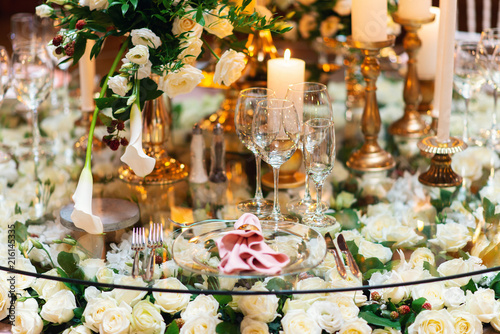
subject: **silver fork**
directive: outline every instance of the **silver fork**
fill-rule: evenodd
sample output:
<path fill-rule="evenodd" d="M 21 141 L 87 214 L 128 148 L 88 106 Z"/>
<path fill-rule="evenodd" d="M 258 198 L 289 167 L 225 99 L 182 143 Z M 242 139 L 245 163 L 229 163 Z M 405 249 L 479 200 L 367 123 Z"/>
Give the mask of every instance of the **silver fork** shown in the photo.
<path fill-rule="evenodd" d="M 134 228 L 133 230 L 132 241 L 132 250 L 136 252 L 135 253 L 132 269 L 132 277 L 135 278 L 139 275 L 139 252 L 144 251 L 146 247 L 146 243 L 144 231 L 144 228 L 140 227 L 142 228 Z"/>
<path fill-rule="evenodd" d="M 156 224 L 150 223 L 150 230 L 148 238 L 148 247 L 150 250 L 145 275 L 145 280 L 150 281 L 152 278 L 154 273 L 155 259 L 156 249 L 163 245 L 163 224 Z"/>

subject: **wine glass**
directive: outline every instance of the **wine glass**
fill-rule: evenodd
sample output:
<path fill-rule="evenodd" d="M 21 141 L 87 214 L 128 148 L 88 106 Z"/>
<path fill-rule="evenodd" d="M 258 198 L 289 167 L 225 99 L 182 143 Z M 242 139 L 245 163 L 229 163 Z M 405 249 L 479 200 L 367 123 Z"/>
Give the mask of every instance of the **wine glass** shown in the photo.
<path fill-rule="evenodd" d="M 465 104 L 465 112 L 463 122 L 463 142 L 479 144 L 477 140 L 469 137 L 468 121 L 470 100 L 474 93 L 478 92 L 486 80 L 479 67 L 476 57 L 478 46 L 477 42 L 464 41 L 457 43 L 455 48 L 454 71 L 453 82 L 455 91 L 464 98 Z"/>
<path fill-rule="evenodd" d="M 321 83 L 305 82 L 290 85 L 287 91 L 286 98 L 294 103 L 296 107 L 299 116 L 300 122 L 304 124 L 307 120 L 314 118 L 325 118 L 333 121 L 333 111 L 326 85 L 320 84 Z M 314 211 L 317 203 L 312 197 L 310 193 L 309 182 L 309 176 L 306 172 L 305 187 L 305 193 L 302 199 L 290 202 L 287 205 L 288 211 L 302 216 L 308 212 Z M 327 205 L 321 201 L 320 209 L 327 210 Z M 302 142 L 302 150 L 304 153 L 304 147 Z"/>
<path fill-rule="evenodd" d="M 323 187 L 326 177 L 332 172 L 335 160 L 335 134 L 334 123 L 331 119 L 325 118 L 314 118 L 304 122 L 304 132 L 302 140 L 304 149 L 305 167 L 307 173 L 313 181 L 316 187 L 317 193 L 317 203 L 321 202 Z M 332 225 L 336 223 L 335 217 L 325 215 L 324 212 L 318 204 L 313 212 L 306 213 L 302 220 L 302 223 L 310 226 L 323 227 Z"/>
<path fill-rule="evenodd" d="M 271 98 L 275 98 L 275 92 L 269 89 L 256 87 L 242 90 L 239 94 L 235 110 L 235 128 L 239 138 L 244 145 L 255 155 L 256 167 L 256 190 L 254 198 L 240 202 L 237 206 L 240 211 L 253 213 L 259 216 L 271 213 L 273 206 L 273 202 L 263 198 L 261 183 L 261 156 L 252 138 L 252 122 L 259 102 Z"/>
<path fill-rule="evenodd" d="M 279 169 L 281 165 L 289 159 L 297 149 L 300 137 L 301 125 L 298 114 L 293 103 L 285 99 L 267 99 L 258 103 L 257 111 L 252 122 L 252 137 L 258 151 L 266 163 L 272 166 L 274 174 L 274 203 L 272 213 L 267 217 L 262 219 L 277 222 L 295 222 L 299 219 L 295 217 L 281 215 L 278 196 L 278 185 Z"/>
<path fill-rule="evenodd" d="M 1 106 L 4 98 L 9 86 L 9 68 L 10 64 L 9 61 L 9 57 L 5 47 L 0 45 L 0 106 Z M 11 160 L 10 154 L 0 145 L 0 164 Z"/>

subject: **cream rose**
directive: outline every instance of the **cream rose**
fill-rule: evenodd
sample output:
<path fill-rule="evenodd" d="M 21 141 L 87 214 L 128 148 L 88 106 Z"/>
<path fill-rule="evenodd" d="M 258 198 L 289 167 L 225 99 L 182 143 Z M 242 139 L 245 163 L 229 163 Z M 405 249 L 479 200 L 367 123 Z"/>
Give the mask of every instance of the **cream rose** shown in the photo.
<path fill-rule="evenodd" d="M 38 314 L 38 304 L 36 300 L 31 298 L 23 302 L 17 302 L 16 307 L 16 315 L 13 326 L 11 328 L 12 334 L 38 334 L 42 332 L 43 328 L 43 322 L 41 318 Z"/>
<path fill-rule="evenodd" d="M 333 10 L 337 13 L 342 16 L 345 16 L 350 15 L 351 11 L 352 4 L 352 0 L 338 0 L 333 8 Z"/>
<path fill-rule="evenodd" d="M 310 301 L 306 300 L 294 299 L 287 299 L 284 305 L 283 310 L 284 314 L 288 313 L 288 312 L 296 310 L 300 310 L 307 311 L 308 309 L 311 305 Z"/>
<path fill-rule="evenodd" d="M 149 77 L 151 73 L 152 64 L 151 61 L 147 60 L 146 64 L 140 66 L 137 71 L 137 77 L 139 80 L 142 79 Z"/>
<path fill-rule="evenodd" d="M 93 279 L 96 275 L 97 271 L 101 268 L 105 266 L 104 260 L 100 259 L 86 259 L 80 262 L 80 267 L 83 269 L 84 273 L 86 279 L 89 280 Z"/>
<path fill-rule="evenodd" d="M 184 48 L 179 55 L 178 58 L 185 64 L 193 65 L 196 61 L 197 57 L 201 54 L 202 48 L 203 43 L 201 39 L 195 36 L 191 36 L 185 40 L 180 43 L 180 48 Z"/>
<path fill-rule="evenodd" d="M 131 327 L 133 333 L 142 334 L 162 334 L 165 332 L 166 326 L 164 321 L 157 307 L 150 302 L 146 300 L 142 300 L 136 304 L 133 308 L 131 316 Z"/>
<path fill-rule="evenodd" d="M 124 302 L 131 307 L 134 307 L 135 304 L 144 298 L 147 293 L 146 291 L 131 290 L 121 289 L 115 289 L 111 291 L 111 296 L 116 300 L 119 305 Z M 148 286 L 141 277 L 134 278 L 130 276 L 117 275 L 114 280 L 114 284 L 120 285 L 133 286 L 143 287 Z"/>
<path fill-rule="evenodd" d="M 140 29 L 133 29 L 130 34 L 130 35 L 132 39 L 132 43 L 135 45 L 142 45 L 155 49 L 162 45 L 161 40 L 154 32 L 147 28 L 142 28 Z"/>
<path fill-rule="evenodd" d="M 42 307 L 40 314 L 43 319 L 50 322 L 59 324 L 64 323 L 69 321 L 73 318 L 74 314 L 73 309 L 77 308 L 75 297 L 72 291 L 66 290 L 61 290 L 49 298 L 47 301 Z"/>
<path fill-rule="evenodd" d="M 390 226 L 396 226 L 400 225 L 394 217 L 390 215 L 386 214 L 381 214 L 368 217 L 363 217 L 362 221 L 366 226 L 361 230 L 361 234 L 368 240 L 374 242 L 380 242 L 387 241 L 386 236 L 386 231 L 392 227 Z"/>
<path fill-rule="evenodd" d="M 9 314 L 10 300 L 9 293 L 9 289 L 6 282 L 4 281 L 0 281 L 0 320 L 2 320 L 8 316 Z"/>
<path fill-rule="evenodd" d="M 63 5 L 67 3 L 69 1 L 67 0 L 48 0 L 47 3 L 54 3 L 59 5 Z"/>
<path fill-rule="evenodd" d="M 153 296 L 155 299 L 155 303 L 164 313 L 174 314 L 185 309 L 189 303 L 190 297 L 190 293 L 173 293 L 153 292 Z M 153 285 L 157 288 L 169 289 L 184 290 L 188 290 L 186 286 L 181 283 L 178 279 L 172 277 L 164 279 L 158 281 Z"/>
<path fill-rule="evenodd" d="M 224 8 L 221 12 L 220 8 L 222 7 L 217 7 L 219 8 L 214 9 L 208 13 L 203 14 L 205 21 L 205 25 L 204 27 L 207 32 L 216 36 L 221 39 L 226 37 L 232 34 L 233 30 L 233 26 L 229 20 L 221 17 L 222 16 L 227 16 L 229 11 L 228 7 Z"/>
<path fill-rule="evenodd" d="M 339 17 L 333 15 L 328 17 L 323 21 L 321 22 L 320 27 L 320 33 L 322 37 L 333 37 L 338 30 L 340 21 Z"/>
<path fill-rule="evenodd" d="M 121 96 L 125 96 L 130 89 L 132 88 L 132 84 L 130 83 L 129 85 L 129 81 L 127 77 L 120 75 L 115 75 L 117 76 L 110 77 L 108 81 L 108 86 L 113 92 L 113 93 Z"/>
<path fill-rule="evenodd" d="M 31 286 L 36 282 L 36 278 L 32 276 L 25 275 L 21 275 L 17 274 L 16 277 L 15 284 L 16 288 L 24 290 Z M 16 262 L 16 269 L 36 273 L 36 269 L 33 265 L 29 259 L 22 257 L 17 257 Z M 57 272 L 54 270 L 52 270 L 48 272 L 47 271 L 46 275 L 57 275 Z"/>
<path fill-rule="evenodd" d="M 187 17 L 180 18 L 176 17 L 173 22 L 172 32 L 175 36 L 179 36 L 183 33 L 187 33 L 188 36 L 200 38 L 203 31 L 203 27 L 192 19 Z"/>
<path fill-rule="evenodd" d="M 219 61 L 217 62 L 214 75 L 214 82 L 218 84 L 223 84 L 229 86 L 233 83 L 240 78 L 242 72 L 245 67 L 245 56 L 243 53 L 234 51 L 230 49 L 225 52 L 221 57 Z"/>
<path fill-rule="evenodd" d="M 438 310 L 443 308 L 445 300 L 444 297 L 445 287 L 443 282 L 435 282 L 433 283 L 416 285 L 411 288 L 411 295 L 413 299 L 424 298 L 431 304 L 433 310 Z"/>
<path fill-rule="evenodd" d="M 329 333 L 333 333 L 339 330 L 342 326 L 344 322 L 340 309 L 337 305 L 329 301 L 315 301 L 312 305 L 307 311 L 307 313 L 321 328 Z"/>
<path fill-rule="evenodd" d="M 45 4 L 43 4 L 36 7 L 36 15 L 42 18 L 45 18 L 50 17 L 53 13 L 53 9 L 49 6 Z"/>
<path fill-rule="evenodd" d="M 172 98 L 178 95 L 188 93 L 192 91 L 201 81 L 204 77 L 200 70 L 190 65 L 185 65 L 180 69 L 176 71 L 168 73 L 165 80 L 164 90 L 168 96 Z"/>
<path fill-rule="evenodd" d="M 186 321 L 201 314 L 209 315 L 210 316 L 217 317 L 217 313 L 219 306 L 218 301 L 211 295 L 198 295 L 193 301 L 188 304 L 186 308 L 181 314 L 181 318 Z"/>
<path fill-rule="evenodd" d="M 483 326 L 480 320 L 476 316 L 464 311 L 454 310 L 450 312 L 452 318 L 454 322 L 455 334 L 479 334 L 483 333 Z"/>
<path fill-rule="evenodd" d="M 401 226 L 391 226 L 386 232 L 386 241 L 392 241 L 396 242 L 393 247 L 410 247 L 414 246 L 424 240 L 424 237 L 419 235 L 415 232 L 415 229 L 407 226 L 399 225 Z"/>
<path fill-rule="evenodd" d="M 461 258 L 457 258 L 444 262 L 438 266 L 437 271 L 442 276 L 447 276 L 469 272 L 470 272 L 470 269 L 466 262 Z M 445 281 L 445 285 L 451 287 L 460 287 L 465 285 L 471 280 L 470 276 L 461 278 L 450 280 Z"/>
<path fill-rule="evenodd" d="M 105 267 L 102 267 L 98 269 L 95 276 L 96 276 L 97 281 L 100 283 L 112 283 L 114 280 L 114 275 L 115 275 L 113 270 L 109 268 Z"/>
<path fill-rule="evenodd" d="M 131 314 L 132 310 L 130 306 L 123 302 L 122 302 L 119 307 L 111 308 L 107 309 L 103 314 L 101 323 L 99 326 L 99 334 L 128 334 L 130 330 L 130 322 Z"/>
<path fill-rule="evenodd" d="M 372 333 L 372 329 L 371 328 L 365 320 L 361 318 L 357 318 L 348 321 L 344 323 L 339 332 L 339 334 L 368 334 Z"/>
<path fill-rule="evenodd" d="M 390 300 L 394 303 L 398 303 L 409 296 L 409 288 L 404 286 L 399 287 L 395 287 L 382 289 L 378 291 L 384 300 L 386 301 Z M 388 284 L 397 283 L 401 283 L 405 281 L 397 271 L 392 271 L 384 274 L 377 272 L 373 274 L 369 282 L 370 285 Z"/>
<path fill-rule="evenodd" d="M 342 318 L 346 321 L 357 318 L 359 313 L 359 309 L 356 305 L 352 297 L 348 295 L 340 293 L 333 294 L 329 294 L 326 300 L 331 302 L 339 307 Z"/>
<path fill-rule="evenodd" d="M 376 329 L 371 333 L 374 334 L 401 334 L 401 331 L 399 330 L 393 329 L 395 328 L 389 328 L 387 327 L 383 329 Z"/>
<path fill-rule="evenodd" d="M 252 319 L 263 322 L 268 323 L 274 320 L 278 314 L 277 312 L 279 299 L 276 295 L 245 295 L 238 299 L 238 308 L 240 309 L 244 316 L 247 316 Z M 251 290 L 256 291 L 269 291 L 262 285 L 255 284 Z"/>
<path fill-rule="evenodd" d="M 68 328 L 63 331 L 62 334 L 92 334 L 92 332 L 88 328 L 83 325 L 79 325 L 77 326 Z"/>
<path fill-rule="evenodd" d="M 117 303 L 114 299 L 110 298 L 105 298 L 96 297 L 92 298 L 89 298 L 83 314 L 85 320 L 84 325 L 91 330 L 95 332 L 99 332 L 99 327 L 102 322 L 103 316 L 106 310 L 111 309 L 118 307 Z"/>
<path fill-rule="evenodd" d="M 371 241 L 361 240 L 359 246 L 359 254 L 366 258 L 376 258 L 380 260 L 384 264 L 389 261 L 392 257 L 392 253 L 391 249 L 382 245 L 370 242 Z"/>
<path fill-rule="evenodd" d="M 294 310 L 296 311 L 291 311 L 286 314 L 281 321 L 282 326 L 284 334 L 320 334 L 322 330 L 318 324 L 305 312 L 301 310 Z"/>
<path fill-rule="evenodd" d="M 410 264 L 412 268 L 421 267 L 423 267 L 424 263 L 424 262 L 428 262 L 430 265 L 434 266 L 435 264 L 435 258 L 433 252 L 428 248 L 424 247 L 420 247 L 415 250 L 411 255 L 409 260 L 409 264 Z"/>
<path fill-rule="evenodd" d="M 89 10 L 99 10 L 106 9 L 108 6 L 108 0 L 80 0 L 79 3 L 82 6 L 87 6 L 91 9 Z"/>
<path fill-rule="evenodd" d="M 130 49 L 129 50 L 125 56 L 130 62 L 136 64 L 140 65 L 144 65 L 148 62 L 149 58 L 149 48 L 143 45 L 136 45 L 136 46 Z"/>
<path fill-rule="evenodd" d="M 455 252 L 461 249 L 466 246 L 468 242 L 472 240 L 471 234 L 468 228 L 464 226 L 453 222 L 449 222 L 445 224 L 441 224 L 437 225 L 436 230 L 437 228 L 435 239 L 428 240 L 429 242 L 440 247 L 445 251 L 450 252 Z"/>
<path fill-rule="evenodd" d="M 473 293 L 469 290 L 467 291 L 466 296 L 465 310 L 474 315 L 478 317 L 481 322 L 488 323 L 497 316 L 500 311 L 499 305 L 495 299 L 495 292 L 491 289 L 486 289 L 480 288 L 475 292 Z"/>
<path fill-rule="evenodd" d="M 216 332 L 216 325 L 222 321 L 217 318 L 206 315 L 201 315 L 191 319 L 184 323 L 184 324 L 180 330 L 180 334 L 212 334 Z"/>
<path fill-rule="evenodd" d="M 316 17 L 310 14 L 305 13 L 301 18 L 299 22 L 298 29 L 298 30 L 300 34 L 304 39 L 308 39 L 310 37 L 311 31 L 315 30 L 317 26 Z"/>
<path fill-rule="evenodd" d="M 463 290 L 461 288 L 457 287 L 450 287 L 445 290 L 443 294 L 444 301 L 444 305 L 449 308 L 457 308 L 464 304 L 466 301 L 465 294 Z"/>
<path fill-rule="evenodd" d="M 409 334 L 435 333 L 446 334 L 454 334 L 454 322 L 449 312 L 445 309 L 440 310 L 426 310 L 419 313 L 416 318 L 414 323 L 408 328 Z"/>
<path fill-rule="evenodd" d="M 497 331 L 500 331 L 500 312 L 498 312 L 496 316 L 490 321 L 491 326 Z M 496 301 L 496 306 L 499 310 L 500 308 L 500 302 L 498 301 Z"/>
<path fill-rule="evenodd" d="M 264 322 L 254 320 L 248 317 L 244 317 L 243 321 L 241 322 L 240 327 L 241 334 L 268 334 L 269 330 L 268 325 Z"/>
<path fill-rule="evenodd" d="M 38 294 L 42 299 L 47 300 L 53 296 L 61 290 L 69 290 L 69 288 L 62 282 L 46 279 L 37 278 L 35 282 L 32 286 L 33 288 Z M 59 276 L 56 269 L 52 269 L 44 274 L 46 275 L 53 276 Z"/>

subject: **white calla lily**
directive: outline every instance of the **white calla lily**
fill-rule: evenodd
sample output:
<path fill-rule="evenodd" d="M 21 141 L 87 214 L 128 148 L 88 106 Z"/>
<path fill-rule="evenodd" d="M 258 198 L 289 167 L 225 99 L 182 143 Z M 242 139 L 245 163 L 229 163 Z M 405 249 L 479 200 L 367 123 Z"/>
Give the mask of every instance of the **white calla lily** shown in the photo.
<path fill-rule="evenodd" d="M 137 104 L 134 104 L 131 109 L 130 118 L 130 131 L 131 133 L 129 143 L 121 159 L 121 161 L 128 165 L 138 177 L 143 177 L 151 173 L 154 168 L 156 161 L 155 159 L 145 154 L 142 147 L 142 121 L 141 112 Z"/>
<path fill-rule="evenodd" d="M 90 167 L 84 167 L 81 173 L 77 187 L 72 197 L 75 204 L 74 209 L 71 215 L 71 218 L 76 227 L 82 229 L 91 234 L 98 234 L 103 233 L 103 225 L 100 217 L 92 214 L 92 200 L 93 182 L 92 173 Z"/>

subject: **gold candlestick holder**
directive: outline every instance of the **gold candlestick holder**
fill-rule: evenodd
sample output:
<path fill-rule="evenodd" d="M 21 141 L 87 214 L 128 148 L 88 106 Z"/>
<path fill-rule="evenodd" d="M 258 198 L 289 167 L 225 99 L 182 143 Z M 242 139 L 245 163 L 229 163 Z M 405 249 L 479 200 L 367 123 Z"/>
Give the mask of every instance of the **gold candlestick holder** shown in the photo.
<path fill-rule="evenodd" d="M 445 143 L 438 142 L 436 136 L 431 136 L 425 138 L 417 144 L 421 151 L 427 154 L 433 155 L 430 168 L 427 172 L 423 173 L 419 176 L 419 180 L 422 184 L 433 187 L 450 187 L 459 186 L 462 182 L 462 177 L 453 171 L 451 164 L 451 155 L 462 151 L 467 148 L 467 144 L 460 139 L 453 137 L 451 137 L 449 141 Z"/>
<path fill-rule="evenodd" d="M 391 169 L 395 167 L 395 162 L 391 154 L 382 149 L 378 143 L 378 136 L 381 126 L 381 122 L 376 95 L 376 82 L 381 71 L 379 62 L 377 56 L 382 48 L 393 46 L 395 41 L 395 35 L 390 35 L 387 40 L 378 42 L 366 42 L 354 41 L 350 35 L 347 39 L 348 45 L 353 48 L 360 49 L 364 55 L 364 59 L 360 69 L 366 83 L 365 92 L 365 104 L 361 122 L 362 132 L 364 136 L 364 142 L 361 148 L 352 154 L 347 162 L 348 168 L 360 172 L 376 172 Z"/>
<path fill-rule="evenodd" d="M 435 85 L 435 79 L 425 80 L 419 79 L 420 90 L 420 94 L 421 98 L 418 107 L 418 112 L 422 115 L 431 115 L 431 113 L 433 108 L 433 104 Z"/>
<path fill-rule="evenodd" d="M 417 34 L 417 32 L 423 24 L 432 23 L 435 19 L 435 15 L 431 14 L 430 18 L 417 20 L 402 18 L 396 13 L 393 13 L 393 21 L 403 25 L 407 33 L 403 41 L 403 46 L 409 57 L 408 63 L 408 67 L 403 95 L 405 106 L 405 112 L 402 118 L 393 123 L 389 128 L 389 133 L 393 135 L 416 138 L 424 136 L 426 133 L 427 127 L 425 123 L 421 118 L 418 109 L 419 102 L 421 97 L 420 92 L 420 87 L 417 72 L 417 64 L 416 55 L 421 46 L 421 41 Z"/>

